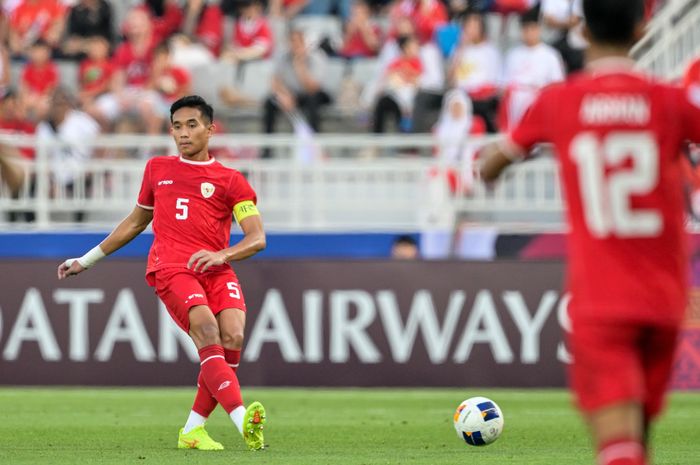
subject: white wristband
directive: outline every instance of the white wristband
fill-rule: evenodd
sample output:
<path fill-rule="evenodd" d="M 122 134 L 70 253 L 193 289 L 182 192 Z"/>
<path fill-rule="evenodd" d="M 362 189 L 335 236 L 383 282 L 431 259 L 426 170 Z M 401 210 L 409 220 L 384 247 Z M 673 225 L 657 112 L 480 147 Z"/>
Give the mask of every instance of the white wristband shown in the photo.
<path fill-rule="evenodd" d="M 85 269 L 90 268 L 100 260 L 106 256 L 102 250 L 99 245 L 93 248 L 81 257 L 76 259 L 69 259 L 65 261 L 66 266 L 69 268 L 73 261 L 77 260 Z"/>

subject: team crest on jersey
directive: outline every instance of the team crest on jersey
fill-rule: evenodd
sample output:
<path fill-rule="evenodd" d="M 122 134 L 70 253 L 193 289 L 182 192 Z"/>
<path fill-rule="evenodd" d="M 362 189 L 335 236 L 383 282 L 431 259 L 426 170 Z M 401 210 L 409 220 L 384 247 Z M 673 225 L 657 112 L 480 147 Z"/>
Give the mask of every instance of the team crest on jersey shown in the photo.
<path fill-rule="evenodd" d="M 201 184 L 201 192 L 204 198 L 208 198 L 212 196 L 215 190 L 215 186 L 209 182 L 205 182 Z"/>

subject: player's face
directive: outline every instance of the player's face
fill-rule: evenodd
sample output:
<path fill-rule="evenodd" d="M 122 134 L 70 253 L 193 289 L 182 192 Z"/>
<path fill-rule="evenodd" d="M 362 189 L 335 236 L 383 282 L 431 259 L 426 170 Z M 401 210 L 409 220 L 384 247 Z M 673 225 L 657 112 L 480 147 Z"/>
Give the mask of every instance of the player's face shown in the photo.
<path fill-rule="evenodd" d="M 208 141 L 212 134 L 213 130 L 213 125 L 205 120 L 197 108 L 184 107 L 178 110 L 173 114 L 171 128 L 171 132 L 179 151 L 182 156 L 194 158 L 198 155 L 208 156 Z"/>

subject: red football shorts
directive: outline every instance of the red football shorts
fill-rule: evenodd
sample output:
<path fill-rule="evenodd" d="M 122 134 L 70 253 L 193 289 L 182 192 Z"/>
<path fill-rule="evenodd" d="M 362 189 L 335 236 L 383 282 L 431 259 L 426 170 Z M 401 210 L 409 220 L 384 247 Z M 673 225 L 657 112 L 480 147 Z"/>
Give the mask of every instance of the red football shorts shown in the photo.
<path fill-rule="evenodd" d="M 591 412 L 606 406 L 633 401 L 641 403 L 648 418 L 656 416 L 663 408 L 664 400 L 672 369 L 680 328 L 673 326 L 654 326 L 624 322 L 614 323 L 574 321 L 570 341 L 570 346 L 574 360 L 570 368 L 571 383 L 580 409 L 585 412 Z"/>
<path fill-rule="evenodd" d="M 189 310 L 193 307 L 199 305 L 207 305 L 215 316 L 224 309 L 233 308 L 246 311 L 245 301 L 236 274 L 229 268 L 224 270 L 210 271 L 203 273 L 196 273 L 185 268 L 167 268 L 155 271 L 147 277 L 148 282 L 155 287 L 156 293 L 165 305 L 172 318 L 185 332 L 189 333 Z"/>

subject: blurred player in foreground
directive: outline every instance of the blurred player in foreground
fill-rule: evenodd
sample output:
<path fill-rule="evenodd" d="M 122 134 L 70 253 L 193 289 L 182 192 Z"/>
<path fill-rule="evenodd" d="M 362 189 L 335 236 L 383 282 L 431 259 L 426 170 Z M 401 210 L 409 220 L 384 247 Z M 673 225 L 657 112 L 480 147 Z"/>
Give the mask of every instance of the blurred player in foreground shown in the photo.
<path fill-rule="evenodd" d="M 212 107 L 199 96 L 186 96 L 171 105 L 171 132 L 181 155 L 154 157 L 147 162 L 136 207 L 102 242 L 80 258 L 67 260 L 58 267 L 58 279 L 78 274 L 125 245 L 139 234 L 153 221 L 154 241 L 149 254 L 146 279 L 164 303 L 175 322 L 189 334 L 198 349 L 201 361 L 197 395 L 185 427 L 180 431 L 178 447 L 205 450 L 220 450 L 224 447 L 210 438 L 203 425 L 218 403 L 226 410 L 251 450 L 264 449 L 262 428 L 265 421 L 265 410 L 258 401 L 244 407 L 236 372 L 239 363 L 245 323 L 246 307 L 238 279 L 227 262 L 245 259 L 264 249 L 265 237 L 261 218 L 256 207 L 256 194 L 240 172 L 225 167 L 209 155 L 208 142 L 214 131 Z M 241 241 L 229 247 L 232 216 L 236 219 L 245 235 Z"/>
<path fill-rule="evenodd" d="M 589 425 L 600 465 L 647 465 L 651 457 L 648 443 L 650 422 L 660 413 L 670 377 L 677 340 L 687 301 L 688 275 L 680 154 L 685 140 L 700 140 L 700 99 L 697 94 L 663 84 L 632 70 L 634 63 L 627 58 L 629 49 L 643 34 L 644 0 L 583 0 L 588 42 L 586 71 L 563 83 L 551 85 L 543 90 L 522 121 L 511 131 L 507 142 L 485 148 L 482 161 L 482 179 L 493 181 L 509 163 L 526 158 L 536 142 L 552 142 L 559 160 L 570 224 L 568 285 L 572 298 L 569 308 L 572 325 L 570 340 L 574 361 L 569 375 L 579 406 Z"/>

